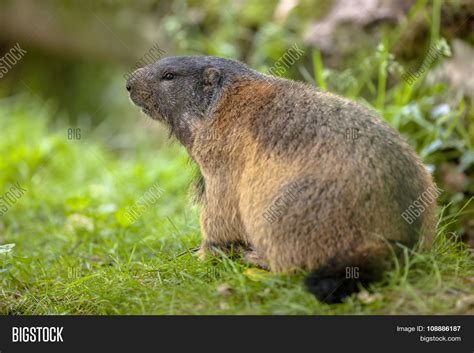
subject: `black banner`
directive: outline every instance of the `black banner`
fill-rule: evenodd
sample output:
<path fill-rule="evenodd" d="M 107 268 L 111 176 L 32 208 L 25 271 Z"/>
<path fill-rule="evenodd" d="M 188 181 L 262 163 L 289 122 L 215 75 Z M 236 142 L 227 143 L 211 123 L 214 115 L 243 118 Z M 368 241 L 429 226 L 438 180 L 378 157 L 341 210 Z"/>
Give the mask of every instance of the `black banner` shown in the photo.
<path fill-rule="evenodd" d="M 100 352 L 191 351 L 220 352 L 237 349 L 244 352 L 252 352 L 262 348 L 266 352 L 279 351 L 298 352 L 302 351 L 323 352 L 400 352 L 405 348 L 407 352 L 474 352 L 474 316 L 332 316 L 290 317 L 286 316 L 260 317 L 237 316 L 233 317 L 205 316 L 63 316 L 2 316 L 0 320 L 0 353 L 33 352 Z"/>

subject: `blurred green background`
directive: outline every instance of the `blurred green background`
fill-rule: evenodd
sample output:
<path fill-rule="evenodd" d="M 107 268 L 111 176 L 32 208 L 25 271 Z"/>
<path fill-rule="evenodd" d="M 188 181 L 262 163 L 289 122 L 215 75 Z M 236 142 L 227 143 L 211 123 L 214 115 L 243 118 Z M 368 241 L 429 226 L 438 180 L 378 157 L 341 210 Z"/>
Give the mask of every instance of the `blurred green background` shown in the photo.
<path fill-rule="evenodd" d="M 157 228 L 172 237 L 153 240 L 153 248 L 180 251 L 198 242 L 197 214 L 187 203 L 187 188 L 194 176 L 194 169 L 182 148 L 168 139 L 165 129 L 144 116 L 130 103 L 125 87 L 125 76 L 146 61 L 147 53 L 163 55 L 214 55 L 237 59 L 262 72 L 269 72 L 293 45 L 305 51 L 294 64 L 287 66 L 281 75 L 354 99 L 377 110 L 383 119 L 402 134 L 417 151 L 433 173 L 436 182 L 443 191 L 439 200 L 448 228 L 469 244 L 474 245 L 474 211 L 471 199 L 474 194 L 474 30 L 474 2 L 469 0 L 434 1 L 412 0 L 393 1 L 377 0 L 339 1 L 335 0 L 189 1 L 126 1 L 116 0 L 56 1 L 0 0 L 0 54 L 1 58 L 18 44 L 25 52 L 0 80 L 0 194 L 18 181 L 30 190 L 0 221 L 0 244 L 15 243 L 22 246 L 23 254 L 36 254 L 49 244 L 50 234 L 56 234 L 55 241 L 71 242 L 79 252 L 84 245 L 79 234 L 106 239 L 120 230 L 120 241 L 132 243 L 147 234 L 143 219 L 132 226 L 123 218 L 123 211 L 157 180 L 167 190 L 149 219 L 170 220 Z M 28 244 L 30 232 L 41 233 L 44 240 Z M 195 234 L 176 243 L 174 237 L 187 232 Z M 404 80 L 406 72 L 412 72 L 414 79 Z M 437 49 L 435 56 L 429 54 L 432 47 Z M 72 226 L 74 236 L 67 235 Z M 115 250 L 113 240 L 108 246 Z"/>
<path fill-rule="evenodd" d="M 82 141 L 94 137 L 108 149 L 126 154 L 145 141 L 153 148 L 160 146 L 165 138 L 160 127 L 145 120 L 129 102 L 124 86 L 124 75 L 148 59 L 143 57 L 152 47 L 160 48 L 159 55 L 200 54 L 221 56 L 242 60 L 253 68 L 266 72 L 295 44 L 304 49 L 305 55 L 283 73 L 285 77 L 308 82 L 339 94 L 366 102 L 379 110 L 384 119 L 403 134 L 431 167 L 439 187 L 443 189 L 442 204 L 452 203 L 454 213 L 473 192 L 473 139 L 474 135 L 472 99 L 473 93 L 473 23 L 474 5 L 472 1 L 355 1 L 341 2 L 328 0 L 198 1 L 51 1 L 1 0 L 0 5 L 0 51 L 6 53 L 16 42 L 28 53 L 0 81 L 0 95 L 3 105 L 10 100 L 22 100 L 26 104 L 48 105 L 47 125 L 65 128 L 79 128 L 82 133 Z M 438 44 L 444 51 L 420 78 L 410 85 L 401 80 L 406 69 L 421 67 L 429 48 Z M 463 234 L 472 233 L 474 225 L 466 219 L 462 225 Z"/>

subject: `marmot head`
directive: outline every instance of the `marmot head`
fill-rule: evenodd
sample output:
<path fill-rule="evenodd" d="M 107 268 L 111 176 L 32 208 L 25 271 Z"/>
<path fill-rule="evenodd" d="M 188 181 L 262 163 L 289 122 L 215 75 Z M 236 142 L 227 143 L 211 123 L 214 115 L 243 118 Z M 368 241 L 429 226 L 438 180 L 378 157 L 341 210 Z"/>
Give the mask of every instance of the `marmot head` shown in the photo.
<path fill-rule="evenodd" d="M 127 81 L 126 87 L 129 92 L 131 100 L 149 116 L 166 124 L 169 128 L 171 133 L 187 147 L 193 144 L 193 130 L 197 122 L 204 119 L 213 104 L 217 101 L 224 86 L 228 84 L 238 77 L 253 75 L 257 74 L 241 63 L 231 60 L 216 57 L 194 56 L 165 57 L 155 63 L 135 71 Z"/>

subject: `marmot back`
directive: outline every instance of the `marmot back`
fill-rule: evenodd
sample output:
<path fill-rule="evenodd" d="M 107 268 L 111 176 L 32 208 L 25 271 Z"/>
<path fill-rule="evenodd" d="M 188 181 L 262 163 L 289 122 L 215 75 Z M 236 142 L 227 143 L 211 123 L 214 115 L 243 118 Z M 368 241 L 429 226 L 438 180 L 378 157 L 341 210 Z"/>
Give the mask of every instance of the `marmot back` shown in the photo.
<path fill-rule="evenodd" d="M 431 177 L 410 146 L 372 111 L 356 103 L 335 95 L 318 91 L 308 85 L 262 75 L 238 63 L 221 58 L 197 57 L 171 57 L 143 69 L 128 84 L 132 99 L 153 117 L 164 122 L 187 149 L 200 168 L 205 184 L 202 200 L 201 226 L 203 235 L 202 254 L 213 253 L 216 247 L 222 250 L 239 247 L 247 261 L 278 272 L 289 272 L 300 269 L 314 271 L 307 281 L 308 288 L 321 300 L 334 303 L 357 289 L 356 281 L 364 283 L 379 278 L 381 273 L 391 265 L 390 255 L 399 249 L 397 243 L 412 247 L 423 237 L 428 243 L 434 232 L 436 205 L 435 197 L 424 199 L 423 212 L 409 222 L 402 216 L 426 191 L 436 192 Z M 348 268 L 360 271 L 358 278 L 347 276 Z M 137 92 L 147 91 L 146 97 Z"/>

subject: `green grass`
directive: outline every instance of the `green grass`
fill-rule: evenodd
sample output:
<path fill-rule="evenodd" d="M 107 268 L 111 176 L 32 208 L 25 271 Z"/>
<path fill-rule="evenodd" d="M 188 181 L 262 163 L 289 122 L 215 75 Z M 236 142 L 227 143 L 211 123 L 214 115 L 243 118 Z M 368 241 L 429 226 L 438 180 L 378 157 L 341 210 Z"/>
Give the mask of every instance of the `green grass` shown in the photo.
<path fill-rule="evenodd" d="M 200 244 L 200 232 L 198 222 L 199 207 L 190 205 L 187 190 L 195 172 L 185 152 L 176 144 L 150 147 L 149 141 L 156 138 L 141 127 L 145 135 L 115 133 L 107 145 L 102 140 L 104 135 L 82 131 L 81 141 L 67 140 L 67 127 L 48 123 L 53 112 L 50 106 L 32 102 L 29 96 L 0 101 L 0 194 L 17 181 L 29 191 L 0 219 L 0 244 L 16 244 L 10 251 L 0 248 L 0 314 L 417 314 L 473 314 L 473 308 L 468 305 L 474 295 L 474 271 L 471 253 L 455 234 L 446 232 L 446 224 L 456 218 L 450 215 L 441 223 L 434 247 L 429 251 L 406 252 L 407 261 L 388 273 L 384 282 L 372 286 L 370 293 L 348 298 L 342 305 L 327 305 L 317 302 L 302 286 L 303 275 L 279 276 L 262 273 L 245 265 L 239 259 L 215 258 L 202 263 L 188 250 Z M 165 190 L 154 205 L 150 207 L 132 225 L 123 214 L 135 202 L 155 183 Z M 136 141 L 132 148 L 109 148 L 131 140 Z"/>

